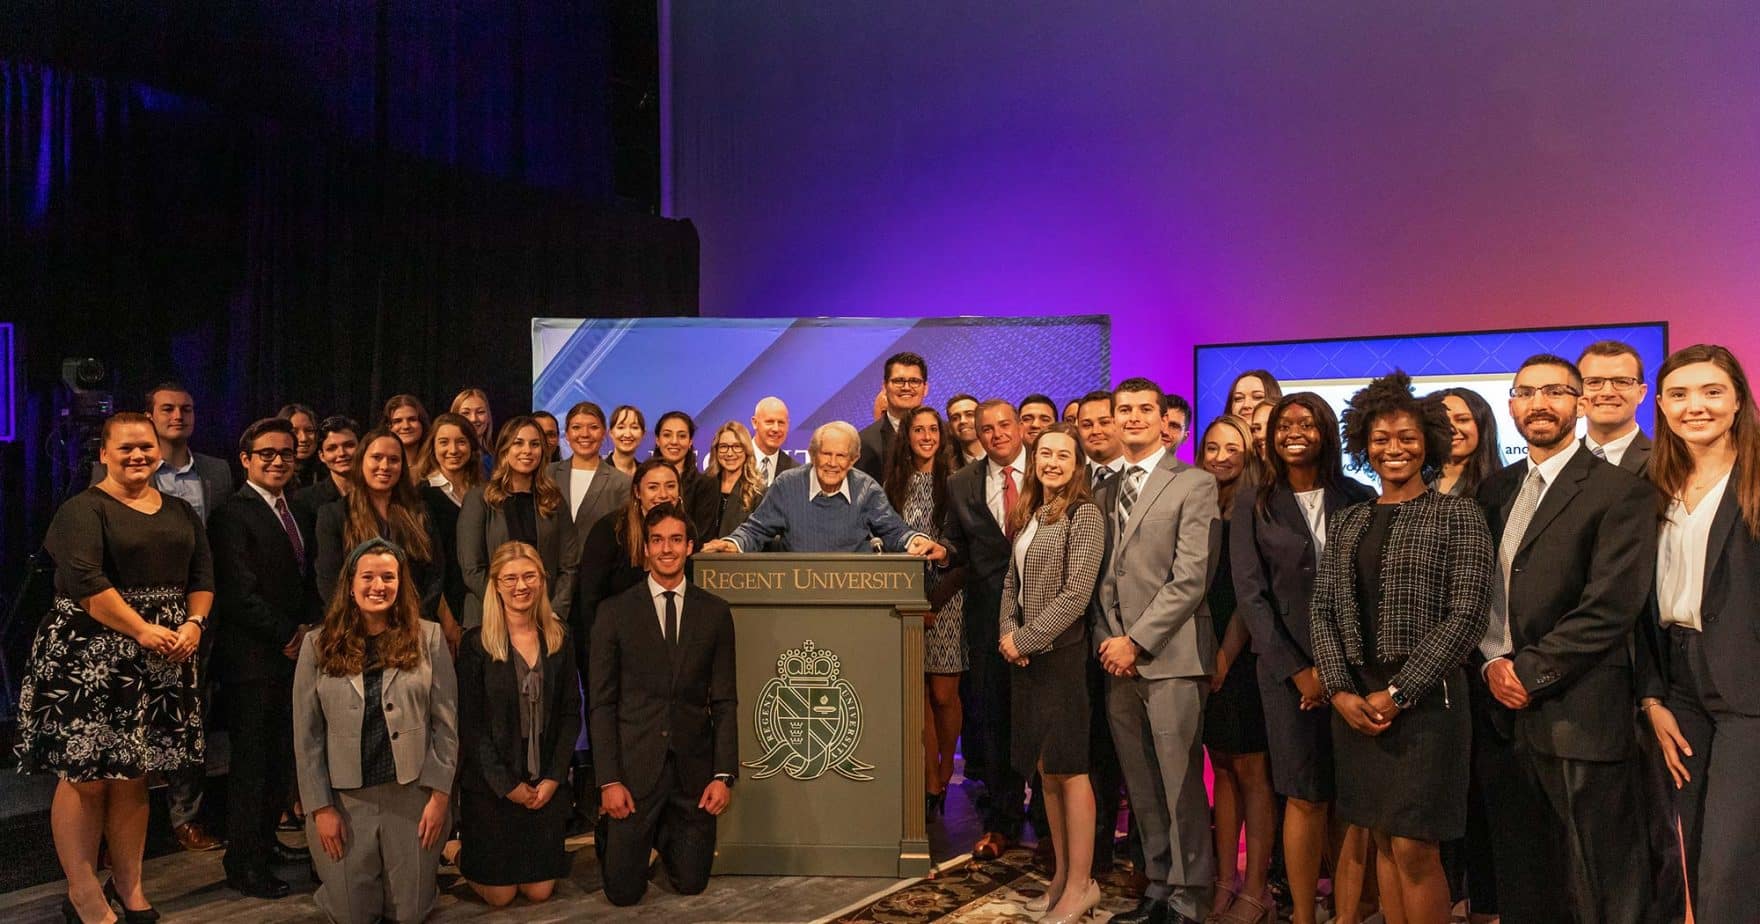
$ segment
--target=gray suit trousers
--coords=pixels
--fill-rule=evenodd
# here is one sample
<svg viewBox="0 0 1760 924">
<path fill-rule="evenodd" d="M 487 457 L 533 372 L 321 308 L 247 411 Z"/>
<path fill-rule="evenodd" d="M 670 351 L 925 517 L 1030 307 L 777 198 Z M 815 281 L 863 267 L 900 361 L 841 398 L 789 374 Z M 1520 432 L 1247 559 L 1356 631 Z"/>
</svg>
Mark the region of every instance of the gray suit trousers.
<svg viewBox="0 0 1760 924">
<path fill-rule="evenodd" d="M 1149 679 L 1108 677 L 1107 713 L 1132 809 L 1141 833 L 1148 887 L 1145 896 L 1167 900 L 1175 910 L 1201 921 L 1209 910 L 1209 893 L 1217 877 L 1207 797 L 1203 779 L 1202 720 L 1209 687 L 1207 678 Z"/>
<path fill-rule="evenodd" d="M 427 789 L 415 782 L 406 784 L 388 783 L 360 789 L 336 791 L 334 806 L 342 815 L 346 839 L 342 860 L 332 860 L 319 844 L 313 817 L 307 816 L 306 831 L 314 865 L 321 883 L 314 897 L 319 908 L 336 924 L 367 924 L 381 918 L 402 922 L 420 922 L 434 909 L 437 899 L 437 868 L 444 839 L 431 850 L 422 849 L 418 830 L 422 812 L 430 796 Z"/>
</svg>

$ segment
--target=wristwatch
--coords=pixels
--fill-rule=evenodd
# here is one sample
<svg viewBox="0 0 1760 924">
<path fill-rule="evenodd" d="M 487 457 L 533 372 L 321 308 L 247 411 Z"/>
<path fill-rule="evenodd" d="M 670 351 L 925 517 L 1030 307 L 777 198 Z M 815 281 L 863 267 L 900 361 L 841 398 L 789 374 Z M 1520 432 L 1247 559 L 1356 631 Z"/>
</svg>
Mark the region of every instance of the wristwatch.
<svg viewBox="0 0 1760 924">
<path fill-rule="evenodd" d="M 1403 711 L 1411 708 L 1412 702 L 1397 686 L 1389 685 L 1387 689 L 1387 693 L 1394 704 Z"/>
</svg>

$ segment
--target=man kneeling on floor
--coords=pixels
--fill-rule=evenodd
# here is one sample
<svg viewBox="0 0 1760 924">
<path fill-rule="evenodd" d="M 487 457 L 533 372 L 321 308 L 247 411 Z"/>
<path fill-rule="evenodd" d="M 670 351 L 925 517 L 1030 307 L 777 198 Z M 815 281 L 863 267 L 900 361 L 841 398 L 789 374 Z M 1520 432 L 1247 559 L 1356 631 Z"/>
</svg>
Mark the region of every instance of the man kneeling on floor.
<svg viewBox="0 0 1760 924">
<path fill-rule="evenodd" d="M 605 895 L 612 904 L 625 907 L 639 901 L 647 889 L 650 851 L 655 848 L 676 891 L 696 895 L 706 887 L 714 855 L 717 817 L 727 809 L 738 764 L 734 628 L 728 604 L 685 579 L 685 565 L 695 546 L 688 515 L 676 504 L 660 504 L 646 514 L 643 529 L 648 579 L 601 604 L 591 632 L 590 734 L 603 807 L 597 833 Z"/>
</svg>

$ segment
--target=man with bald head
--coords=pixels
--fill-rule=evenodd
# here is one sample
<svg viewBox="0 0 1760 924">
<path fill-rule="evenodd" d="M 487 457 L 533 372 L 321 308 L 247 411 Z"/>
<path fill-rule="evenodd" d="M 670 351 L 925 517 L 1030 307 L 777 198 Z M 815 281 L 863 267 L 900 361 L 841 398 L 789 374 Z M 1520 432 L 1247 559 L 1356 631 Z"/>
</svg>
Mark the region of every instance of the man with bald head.
<svg viewBox="0 0 1760 924">
<path fill-rule="evenodd" d="M 866 552 L 872 549 L 871 539 L 878 539 L 886 551 L 923 555 L 933 561 L 944 561 L 947 550 L 920 531 L 911 529 L 893 509 L 879 483 L 854 467 L 861 450 L 860 436 L 851 424 L 835 420 L 815 430 L 808 449 L 812 464 L 780 474 L 757 508 L 730 536 L 707 543 L 702 551 L 732 553 L 763 550 L 778 542 L 780 551 L 809 552 Z"/>
<path fill-rule="evenodd" d="M 768 396 L 758 402 L 751 418 L 752 437 L 757 456 L 755 461 L 762 479 L 766 487 L 773 483 L 776 475 L 797 465 L 796 461 L 781 449 L 788 435 L 790 427 L 789 409 L 779 397 Z"/>
</svg>

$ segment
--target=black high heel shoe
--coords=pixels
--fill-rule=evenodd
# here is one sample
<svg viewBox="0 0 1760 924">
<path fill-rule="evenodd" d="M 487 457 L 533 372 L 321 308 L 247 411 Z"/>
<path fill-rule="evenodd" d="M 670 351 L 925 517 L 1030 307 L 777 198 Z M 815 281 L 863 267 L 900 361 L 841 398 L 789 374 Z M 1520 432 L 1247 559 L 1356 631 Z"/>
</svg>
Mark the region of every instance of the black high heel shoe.
<svg viewBox="0 0 1760 924">
<path fill-rule="evenodd" d="M 107 879 L 104 888 L 104 893 L 107 899 L 121 909 L 123 924 L 154 924 L 160 920 L 160 914 L 151 907 L 140 911 L 128 909 L 123 901 L 115 884 L 115 879 Z M 69 920 L 78 920 L 77 916 Z"/>
</svg>

